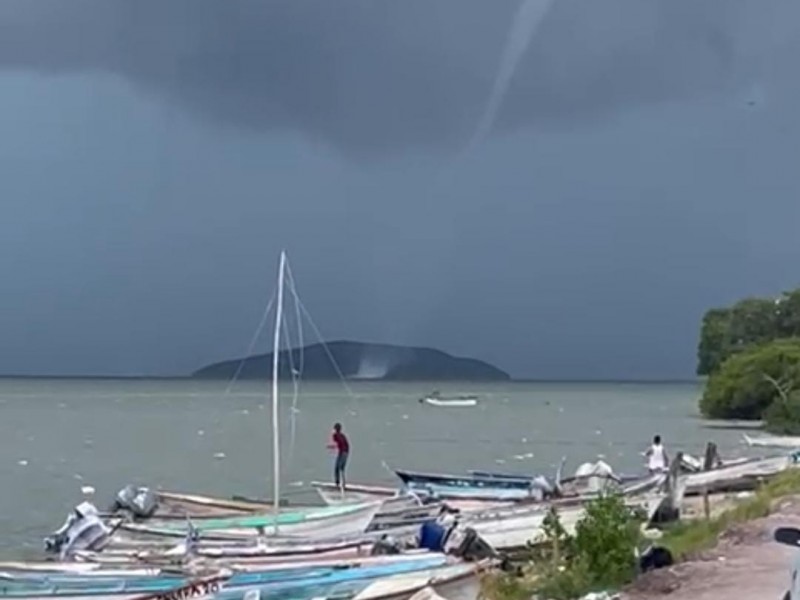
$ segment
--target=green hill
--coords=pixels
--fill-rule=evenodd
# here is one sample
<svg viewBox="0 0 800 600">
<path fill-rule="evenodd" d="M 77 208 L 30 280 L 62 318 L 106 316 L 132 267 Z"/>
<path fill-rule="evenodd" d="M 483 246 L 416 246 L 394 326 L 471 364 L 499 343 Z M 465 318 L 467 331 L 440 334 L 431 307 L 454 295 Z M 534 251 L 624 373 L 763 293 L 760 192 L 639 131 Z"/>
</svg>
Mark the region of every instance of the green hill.
<svg viewBox="0 0 800 600">
<path fill-rule="evenodd" d="M 401 381 L 502 381 L 511 379 L 509 374 L 485 362 L 470 358 L 456 357 L 436 349 L 343 341 L 335 341 L 327 344 L 327 348 L 346 379 Z M 281 351 L 281 378 L 290 378 L 290 364 L 299 369 L 301 355 L 303 361 L 302 378 L 306 380 L 338 380 L 339 375 L 324 345 L 314 344 L 303 348 Z M 215 379 L 231 379 L 241 365 L 240 379 L 269 379 L 272 374 L 272 353 L 246 357 L 242 366 L 242 358 L 213 363 L 200 369 L 193 374 L 194 378 Z"/>
</svg>

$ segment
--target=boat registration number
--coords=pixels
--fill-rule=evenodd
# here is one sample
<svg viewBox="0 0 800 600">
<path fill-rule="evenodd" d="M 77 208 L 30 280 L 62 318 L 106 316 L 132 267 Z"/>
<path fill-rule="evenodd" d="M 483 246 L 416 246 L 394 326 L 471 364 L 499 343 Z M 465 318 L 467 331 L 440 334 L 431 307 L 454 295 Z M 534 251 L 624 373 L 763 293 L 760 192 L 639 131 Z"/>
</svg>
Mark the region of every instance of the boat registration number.
<svg viewBox="0 0 800 600">
<path fill-rule="evenodd" d="M 183 587 L 167 592 L 152 595 L 147 597 L 148 600 L 186 600 L 216 594 L 221 588 L 221 582 L 218 580 L 199 582 L 187 585 Z"/>
</svg>

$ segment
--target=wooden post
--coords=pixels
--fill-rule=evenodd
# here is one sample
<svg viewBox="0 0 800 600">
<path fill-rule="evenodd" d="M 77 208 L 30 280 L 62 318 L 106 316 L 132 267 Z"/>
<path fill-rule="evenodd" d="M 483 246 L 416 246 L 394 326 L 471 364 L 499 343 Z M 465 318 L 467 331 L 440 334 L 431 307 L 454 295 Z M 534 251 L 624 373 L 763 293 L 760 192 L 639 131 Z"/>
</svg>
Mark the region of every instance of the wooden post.
<svg viewBox="0 0 800 600">
<path fill-rule="evenodd" d="M 683 459 L 683 453 L 679 450 L 676 454 L 669 467 L 666 483 L 666 490 L 668 495 L 669 507 L 671 514 L 668 518 L 671 519 L 680 514 L 681 505 L 680 500 L 677 496 L 678 488 L 679 490 L 678 480 L 680 476 L 681 466 Z"/>
<path fill-rule="evenodd" d="M 703 467 L 703 471 L 708 471 L 714 468 L 717 458 L 717 448 L 715 442 L 708 442 L 706 449 Z M 705 486 L 703 490 L 703 502 L 704 512 L 706 520 L 710 520 L 711 515 L 708 486 Z"/>
</svg>

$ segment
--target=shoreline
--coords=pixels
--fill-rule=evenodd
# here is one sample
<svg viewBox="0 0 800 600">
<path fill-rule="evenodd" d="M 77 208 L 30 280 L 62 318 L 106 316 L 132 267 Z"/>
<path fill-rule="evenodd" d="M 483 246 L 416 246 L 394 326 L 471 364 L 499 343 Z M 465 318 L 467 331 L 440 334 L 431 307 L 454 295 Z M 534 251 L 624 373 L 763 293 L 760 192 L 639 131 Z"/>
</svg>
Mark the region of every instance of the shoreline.
<svg viewBox="0 0 800 600">
<path fill-rule="evenodd" d="M 753 492 L 709 494 L 709 518 L 705 517 L 703 497 L 684 498 L 680 521 L 642 531 L 637 547 L 641 550 L 650 544 L 668 549 L 673 557 L 674 565 L 639 574 L 627 585 L 605 590 L 621 600 L 647 600 L 664 597 L 673 600 L 765 600 L 782 598 L 790 583 L 790 569 L 796 550 L 772 540 L 776 527 L 789 526 L 800 527 L 800 471 L 790 470 L 771 478 Z M 519 565 L 525 575 L 518 578 L 499 573 L 484 582 L 483 597 L 489 600 L 525 600 L 536 597 L 537 579 L 548 576 L 548 567 L 527 557 Z M 579 570 L 575 575 L 578 583 L 583 576 Z M 569 565 L 566 571 L 565 576 L 571 573 Z"/>
<path fill-rule="evenodd" d="M 621 600 L 647 600 L 661 597 L 677 600 L 779 600 L 789 588 L 792 561 L 797 550 L 773 541 L 772 536 L 775 529 L 782 526 L 800 527 L 800 496 L 793 495 L 776 501 L 777 505 L 772 513 L 767 516 L 731 526 L 721 534 L 713 548 L 701 551 L 692 556 L 669 567 L 644 574 L 621 593 Z"/>
</svg>

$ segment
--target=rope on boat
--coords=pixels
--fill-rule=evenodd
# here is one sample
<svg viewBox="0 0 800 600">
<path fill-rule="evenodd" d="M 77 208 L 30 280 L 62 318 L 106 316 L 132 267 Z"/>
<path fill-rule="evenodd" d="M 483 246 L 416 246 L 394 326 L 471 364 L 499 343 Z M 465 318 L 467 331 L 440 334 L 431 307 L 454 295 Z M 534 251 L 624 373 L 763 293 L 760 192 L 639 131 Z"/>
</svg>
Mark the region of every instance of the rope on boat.
<svg viewBox="0 0 800 600">
<path fill-rule="evenodd" d="M 289 459 L 289 472 L 293 470 L 296 441 L 297 417 L 297 404 L 299 396 L 299 386 L 304 368 L 304 341 L 301 310 L 298 301 L 299 297 L 296 291 L 295 282 L 291 268 L 287 260 L 286 269 L 286 279 L 294 301 L 295 323 L 297 329 L 298 341 L 296 347 L 298 351 L 298 362 L 297 369 L 295 369 L 293 353 L 290 343 L 288 351 L 293 389 L 292 403 L 290 414 L 290 436 Z M 288 327 L 284 321 L 285 338 L 289 339 Z"/>
<path fill-rule="evenodd" d="M 276 298 L 276 292 L 274 291 L 266 306 L 259 324 L 242 359 L 239 363 L 235 372 L 223 394 L 223 400 L 228 397 L 234 385 L 241 373 L 247 360 L 251 356 L 267 322 Z"/>
</svg>

